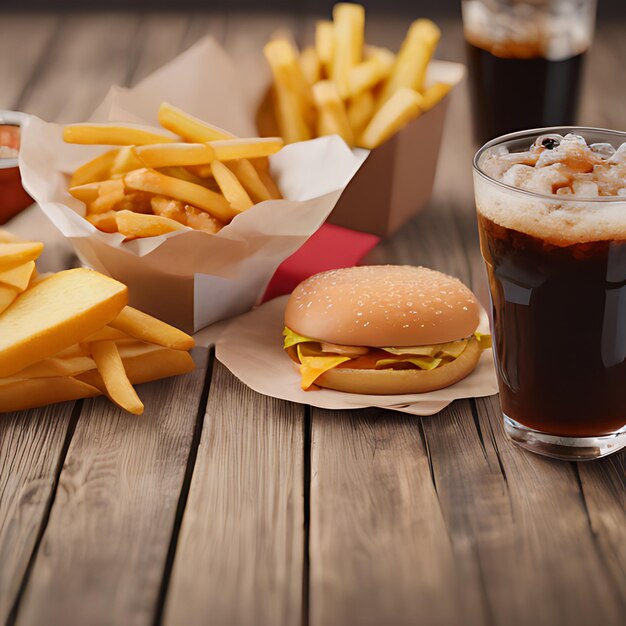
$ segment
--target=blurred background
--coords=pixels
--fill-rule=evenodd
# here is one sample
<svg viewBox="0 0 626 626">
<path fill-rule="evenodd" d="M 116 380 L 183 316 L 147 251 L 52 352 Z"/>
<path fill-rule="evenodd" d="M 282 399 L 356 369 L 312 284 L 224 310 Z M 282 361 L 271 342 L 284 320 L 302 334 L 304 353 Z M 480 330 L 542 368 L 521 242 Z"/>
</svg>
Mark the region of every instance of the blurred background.
<svg viewBox="0 0 626 626">
<path fill-rule="evenodd" d="M 250 11 L 259 12 L 274 11 L 299 12 L 303 14 L 328 14 L 334 2 L 330 0 L 253 0 L 229 0 L 225 1 L 204 0 L 92 0 L 86 4 L 83 0 L 3 0 L 0 4 L 0 11 L 22 11 L 37 10 L 54 11 L 83 10 L 98 11 L 114 10 L 137 11 L 182 11 L 186 10 L 203 11 Z M 361 2 L 368 10 L 386 14 L 435 16 L 440 15 L 460 15 L 460 0 L 366 0 Z M 598 18 L 602 19 L 626 15 L 626 0 L 599 0 Z"/>
</svg>

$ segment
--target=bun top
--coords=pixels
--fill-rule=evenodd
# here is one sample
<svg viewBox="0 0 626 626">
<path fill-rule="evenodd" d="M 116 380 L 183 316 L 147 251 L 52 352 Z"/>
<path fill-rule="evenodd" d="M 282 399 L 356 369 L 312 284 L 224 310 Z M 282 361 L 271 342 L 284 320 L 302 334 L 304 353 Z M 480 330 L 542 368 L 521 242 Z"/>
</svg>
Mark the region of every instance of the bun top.
<svg viewBox="0 0 626 626">
<path fill-rule="evenodd" d="M 395 347 L 428 345 L 461 339 L 474 333 L 479 323 L 480 307 L 473 293 L 458 279 L 424 267 L 386 265 L 354 267 L 323 272 L 301 282 L 289 298 L 285 313 L 285 324 L 296 333 L 325 342 L 346 345 L 377 347 Z"/>
</svg>

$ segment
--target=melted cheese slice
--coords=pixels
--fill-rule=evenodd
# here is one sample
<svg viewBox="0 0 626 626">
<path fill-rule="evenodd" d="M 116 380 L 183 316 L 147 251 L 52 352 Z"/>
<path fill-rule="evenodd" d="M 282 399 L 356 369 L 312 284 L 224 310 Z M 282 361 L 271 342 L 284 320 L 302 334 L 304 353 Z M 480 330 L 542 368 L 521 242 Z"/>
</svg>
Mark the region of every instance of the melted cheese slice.
<svg viewBox="0 0 626 626">
<path fill-rule="evenodd" d="M 301 345 L 298 345 L 298 356 L 300 361 L 301 385 L 302 389 L 306 390 L 325 372 L 336 367 L 342 363 L 350 360 L 350 357 L 344 356 L 308 356 L 304 354 Z"/>
</svg>

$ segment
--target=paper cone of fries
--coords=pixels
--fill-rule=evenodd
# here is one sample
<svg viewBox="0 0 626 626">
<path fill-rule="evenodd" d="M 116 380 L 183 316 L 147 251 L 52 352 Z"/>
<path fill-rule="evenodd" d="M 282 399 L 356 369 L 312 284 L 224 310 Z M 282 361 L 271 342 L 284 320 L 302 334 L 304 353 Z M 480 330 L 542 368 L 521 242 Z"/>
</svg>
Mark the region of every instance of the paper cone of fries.
<svg viewBox="0 0 626 626">
<path fill-rule="evenodd" d="M 326 219 L 363 160 L 362 156 L 353 154 L 339 137 L 327 137 L 287 146 L 270 158 L 270 170 L 284 198 L 263 201 L 242 212 L 215 234 L 184 227 L 162 235 L 129 240 L 119 233 L 101 232 L 85 219 L 87 205 L 68 192 L 70 174 L 87 161 L 110 150 L 111 146 L 77 145 L 63 142 L 63 127 L 30 116 L 22 130 L 20 165 L 23 184 L 51 221 L 70 240 L 83 263 L 128 285 L 131 305 L 190 332 L 249 309 L 259 300 L 278 265 L 302 245 Z M 239 137 L 254 137 L 254 99 L 240 88 L 246 80 L 214 41 L 206 38 L 132 89 L 113 87 L 91 121 L 135 123 L 137 129 L 157 132 L 156 116 L 161 102 L 166 101 Z"/>
</svg>

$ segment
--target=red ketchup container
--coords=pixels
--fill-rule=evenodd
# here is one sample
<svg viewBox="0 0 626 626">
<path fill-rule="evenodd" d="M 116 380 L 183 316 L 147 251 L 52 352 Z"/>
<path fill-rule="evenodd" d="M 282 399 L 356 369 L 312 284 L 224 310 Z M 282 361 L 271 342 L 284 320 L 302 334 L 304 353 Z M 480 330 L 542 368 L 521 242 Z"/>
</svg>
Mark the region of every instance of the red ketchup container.
<svg viewBox="0 0 626 626">
<path fill-rule="evenodd" d="M 20 135 L 21 127 L 26 118 L 26 114 L 10 111 L 0 111 L 0 224 L 3 224 L 33 202 L 22 186 L 18 163 L 18 158 L 20 143 Z"/>
</svg>

